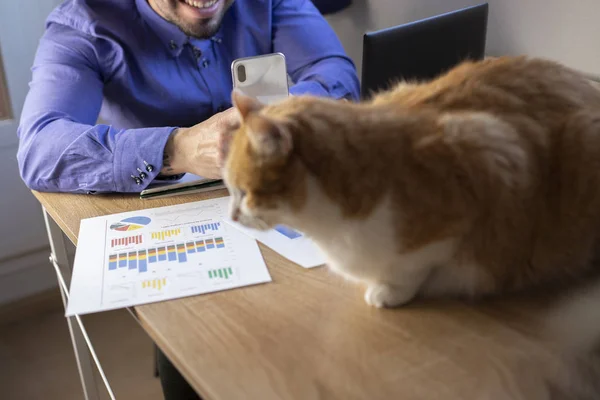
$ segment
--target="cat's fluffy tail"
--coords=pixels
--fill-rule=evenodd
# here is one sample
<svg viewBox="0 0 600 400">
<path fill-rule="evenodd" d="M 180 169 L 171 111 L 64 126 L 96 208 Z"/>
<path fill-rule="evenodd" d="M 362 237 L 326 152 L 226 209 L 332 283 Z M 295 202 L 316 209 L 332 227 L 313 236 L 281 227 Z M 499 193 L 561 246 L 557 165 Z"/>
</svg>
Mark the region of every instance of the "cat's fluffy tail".
<svg viewBox="0 0 600 400">
<path fill-rule="evenodd" d="M 600 279 L 591 284 L 579 289 L 563 299 L 558 304 L 550 313 L 547 320 L 546 331 L 560 346 L 572 352 L 581 354 L 590 353 L 600 345 Z"/>
<path fill-rule="evenodd" d="M 572 293 L 567 297 L 561 300 L 555 308 L 551 311 L 546 320 L 546 334 L 560 346 L 560 363 L 546 378 L 551 399 L 588 400 L 596 400 L 600 398 L 600 279 Z M 542 369 L 548 367 L 543 365 Z"/>
<path fill-rule="evenodd" d="M 541 336 L 558 346 L 544 347 L 548 342 L 544 341 L 543 348 L 559 351 L 538 352 L 526 353 L 507 360 L 501 359 L 487 369 L 488 373 L 481 380 L 481 390 L 474 399 L 485 400 L 600 400 L 600 359 L 598 349 L 600 345 L 600 280 L 577 290 L 550 307 L 550 312 L 544 312 L 542 319 L 544 328 Z"/>
</svg>

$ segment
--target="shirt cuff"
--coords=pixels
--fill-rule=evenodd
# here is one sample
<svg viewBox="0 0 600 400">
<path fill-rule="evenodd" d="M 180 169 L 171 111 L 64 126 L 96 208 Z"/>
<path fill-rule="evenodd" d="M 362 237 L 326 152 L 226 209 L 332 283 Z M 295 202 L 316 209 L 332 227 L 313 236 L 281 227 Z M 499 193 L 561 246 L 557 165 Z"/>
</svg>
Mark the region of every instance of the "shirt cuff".
<svg viewBox="0 0 600 400">
<path fill-rule="evenodd" d="M 121 133 L 115 149 L 114 158 L 114 173 L 116 192 L 140 192 L 146 188 L 156 177 L 162 168 L 164 148 L 168 139 L 175 127 L 165 127 L 161 128 L 145 128 L 129 130 Z"/>
</svg>

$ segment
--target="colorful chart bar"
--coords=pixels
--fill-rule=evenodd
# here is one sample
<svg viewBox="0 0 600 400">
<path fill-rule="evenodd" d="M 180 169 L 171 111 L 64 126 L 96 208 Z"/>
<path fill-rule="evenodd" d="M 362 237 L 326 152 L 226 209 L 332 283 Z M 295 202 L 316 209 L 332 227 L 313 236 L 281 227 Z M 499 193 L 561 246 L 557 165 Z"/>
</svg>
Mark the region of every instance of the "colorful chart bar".
<svg viewBox="0 0 600 400">
<path fill-rule="evenodd" d="M 195 247 L 194 242 L 189 242 L 185 244 L 187 245 L 186 246 L 187 252 L 189 254 L 195 253 Z"/>
<path fill-rule="evenodd" d="M 233 274 L 232 268 L 230 267 L 226 267 L 228 268 L 222 268 L 208 271 L 209 279 L 217 279 L 215 278 L 229 279 Z"/>
<path fill-rule="evenodd" d="M 147 265 L 146 260 L 147 256 L 146 254 L 146 250 L 142 250 L 138 252 L 138 268 L 140 273 L 142 272 L 146 272 L 147 270 Z"/>
<path fill-rule="evenodd" d="M 143 236 L 141 235 L 135 235 L 137 236 L 133 236 L 121 238 L 115 238 L 111 239 L 111 248 L 113 248 L 117 246 L 124 246 L 134 244 L 139 244 L 143 243 Z"/>
<path fill-rule="evenodd" d="M 163 287 L 166 286 L 166 278 L 155 278 L 157 279 L 147 280 L 141 281 L 142 289 L 147 289 L 151 288 L 153 289 L 162 290 Z"/>
<path fill-rule="evenodd" d="M 178 229 L 174 229 L 156 232 L 152 232 L 151 237 L 156 240 L 164 241 L 166 239 L 164 238 L 169 238 L 177 236 L 181 233 L 181 228 L 176 228 Z"/>
<path fill-rule="evenodd" d="M 168 245 L 168 261 L 177 261 L 176 248 L 174 245 L 170 245 L 169 247 Z"/>
<path fill-rule="evenodd" d="M 128 269 L 136 269 L 137 267 L 137 252 L 133 251 L 128 254 L 128 265 L 129 265 Z"/>
<path fill-rule="evenodd" d="M 148 250 L 148 259 L 149 263 L 153 263 L 157 262 L 157 253 L 156 249 L 153 248 Z"/>
<path fill-rule="evenodd" d="M 158 261 L 165 261 L 167 260 L 167 256 L 166 249 L 165 247 L 160 247 L 157 249 L 158 255 Z"/>
<path fill-rule="evenodd" d="M 116 254 L 114 254 L 109 256 L 109 270 L 113 270 L 117 269 L 117 260 L 118 258 Z"/>
<path fill-rule="evenodd" d="M 194 226 L 191 227 L 192 233 L 205 234 L 209 231 L 213 231 L 214 232 L 218 231 L 221 225 L 220 221 L 215 223 L 203 224 L 202 225 Z"/>
<path fill-rule="evenodd" d="M 108 262 L 108 269 L 111 270 L 128 267 L 129 270 L 137 269 L 141 272 L 148 272 L 148 264 L 153 264 L 161 262 L 172 262 L 185 263 L 189 261 L 189 255 L 200 253 L 215 249 L 224 249 L 226 245 L 223 237 L 216 237 L 202 240 L 193 241 L 160 247 L 109 255 Z"/>
<path fill-rule="evenodd" d="M 294 230 L 285 226 L 279 225 L 274 228 L 274 229 L 281 234 L 285 236 L 289 239 L 294 239 L 299 238 L 303 236 L 301 233 Z"/>
<path fill-rule="evenodd" d="M 178 244 L 177 247 L 178 261 L 179 263 L 183 263 L 187 261 L 187 258 L 185 250 L 185 245 L 183 244 Z"/>
</svg>

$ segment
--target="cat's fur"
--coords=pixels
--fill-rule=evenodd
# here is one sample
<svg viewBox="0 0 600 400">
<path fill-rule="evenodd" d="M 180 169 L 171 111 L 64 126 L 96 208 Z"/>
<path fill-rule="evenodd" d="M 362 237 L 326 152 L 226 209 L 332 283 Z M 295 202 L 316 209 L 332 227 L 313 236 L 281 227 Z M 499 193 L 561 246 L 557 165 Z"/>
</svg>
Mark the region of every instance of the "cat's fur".
<svg viewBox="0 0 600 400">
<path fill-rule="evenodd" d="M 589 274 L 592 260 L 596 257 L 600 230 L 600 94 L 583 76 L 551 62 L 524 58 L 504 58 L 476 63 L 465 63 L 440 78 L 427 84 L 402 84 L 367 103 L 360 104 L 308 97 L 296 97 L 266 108 L 239 94 L 233 96 L 244 123 L 233 139 L 224 175 L 233 196 L 233 216 L 245 225 L 264 229 L 281 222 L 309 234 L 327 256 L 332 269 L 348 277 L 368 284 L 366 302 L 378 306 L 395 306 L 411 300 L 416 294 L 486 294 L 577 278 Z"/>
<path fill-rule="evenodd" d="M 283 223 L 308 234 L 327 256 L 329 268 L 351 279 L 367 284 L 366 302 L 377 307 L 402 305 L 417 295 L 475 295 L 499 293 L 531 287 L 567 283 L 595 276 L 600 237 L 600 93 L 582 75 L 550 61 L 509 57 L 462 65 L 429 83 L 403 83 L 363 104 L 309 97 L 294 97 L 275 105 L 263 106 L 235 91 L 232 98 L 243 120 L 233 138 L 223 175 L 232 195 L 232 218 L 249 227 L 265 229 Z M 600 313 L 590 298 L 600 298 L 600 284 L 562 304 L 548 320 L 560 339 L 590 349 L 600 336 Z M 572 330 L 561 331 L 564 322 L 570 321 Z"/>
</svg>

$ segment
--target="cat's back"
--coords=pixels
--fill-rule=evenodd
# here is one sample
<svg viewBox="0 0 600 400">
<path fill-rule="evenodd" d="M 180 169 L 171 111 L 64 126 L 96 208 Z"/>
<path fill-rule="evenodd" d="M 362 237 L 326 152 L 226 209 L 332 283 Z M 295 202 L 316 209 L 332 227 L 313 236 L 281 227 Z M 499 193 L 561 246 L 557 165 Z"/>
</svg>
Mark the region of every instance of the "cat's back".
<svg viewBox="0 0 600 400">
<path fill-rule="evenodd" d="M 581 74 L 557 63 L 550 61 L 525 57 L 503 57 L 495 59 L 490 59 L 479 62 L 465 62 L 433 81 L 419 84 L 401 83 L 393 90 L 374 100 L 375 104 L 389 104 L 411 108 L 434 108 L 440 111 L 482 111 L 496 114 L 525 114 L 538 119 L 546 119 L 551 115 L 564 115 L 580 109 L 600 109 L 600 92 Z"/>
</svg>

